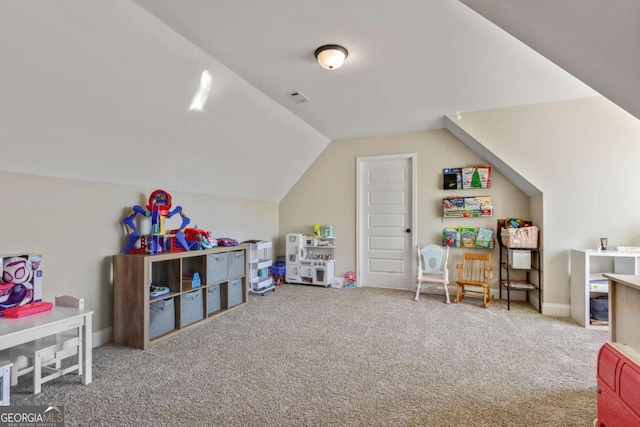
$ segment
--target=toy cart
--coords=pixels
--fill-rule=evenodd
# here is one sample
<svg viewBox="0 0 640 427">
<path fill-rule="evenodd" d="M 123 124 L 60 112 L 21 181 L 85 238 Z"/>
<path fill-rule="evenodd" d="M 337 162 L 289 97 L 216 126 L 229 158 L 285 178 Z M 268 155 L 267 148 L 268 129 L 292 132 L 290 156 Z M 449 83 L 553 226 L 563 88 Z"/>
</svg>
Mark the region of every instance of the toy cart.
<svg viewBox="0 0 640 427">
<path fill-rule="evenodd" d="M 269 272 L 274 284 L 278 286 L 282 285 L 284 283 L 286 272 L 286 262 L 284 256 L 280 256 L 277 261 L 273 265 L 269 267 Z"/>
<path fill-rule="evenodd" d="M 260 294 L 264 296 L 264 293 L 270 290 L 275 291 L 275 286 L 270 275 L 270 267 L 272 266 L 271 255 L 272 241 L 248 240 L 242 243 L 248 244 L 249 250 L 249 259 L 248 263 L 249 267 L 248 277 L 249 287 L 249 292 L 255 294 Z"/>
</svg>

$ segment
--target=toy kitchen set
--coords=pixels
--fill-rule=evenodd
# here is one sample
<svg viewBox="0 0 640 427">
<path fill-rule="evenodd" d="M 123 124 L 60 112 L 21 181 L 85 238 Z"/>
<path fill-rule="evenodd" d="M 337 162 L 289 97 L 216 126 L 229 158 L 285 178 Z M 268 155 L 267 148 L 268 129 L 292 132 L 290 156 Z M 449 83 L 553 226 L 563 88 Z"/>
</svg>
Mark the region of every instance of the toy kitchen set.
<svg viewBox="0 0 640 427">
<path fill-rule="evenodd" d="M 298 284 L 316 285 L 328 287 L 332 284 L 335 274 L 335 239 L 332 226 L 324 226 L 321 234 L 320 226 L 314 225 L 314 236 L 308 236 L 294 233 L 286 235 L 286 268 L 285 279 L 287 283 Z"/>
</svg>

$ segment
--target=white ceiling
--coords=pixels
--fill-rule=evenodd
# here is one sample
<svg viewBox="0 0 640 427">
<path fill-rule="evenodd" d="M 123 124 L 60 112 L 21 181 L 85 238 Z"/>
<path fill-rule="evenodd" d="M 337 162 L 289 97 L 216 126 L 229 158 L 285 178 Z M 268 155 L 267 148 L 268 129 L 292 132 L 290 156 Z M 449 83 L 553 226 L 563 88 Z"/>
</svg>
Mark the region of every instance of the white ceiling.
<svg viewBox="0 0 640 427">
<path fill-rule="evenodd" d="M 398 0 L 394 1 L 344 0 L 303 1 L 285 0 L 259 2 L 254 0 L 215 1 L 205 0 L 134 0 L 181 35 L 331 139 L 339 139 L 438 128 L 443 127 L 443 115 L 449 113 L 561 100 L 596 95 L 594 91 L 457 1 L 447 0 Z M 314 50 L 322 44 L 341 44 L 349 50 L 347 61 L 339 70 L 328 71 L 318 66 L 313 56 Z M 285 94 L 291 91 L 302 91 L 312 102 L 305 104 L 294 104 Z"/>
<path fill-rule="evenodd" d="M 46 2 L 3 1 L 0 16 L 0 49 L 3 53 L 0 90 L 0 128 L 2 132 L 0 170 L 146 187 L 279 202 L 331 140 L 441 128 L 444 114 L 592 96 L 597 93 L 456 0 L 347 0 L 302 1 L 118 0 L 106 1 L 67 0 Z M 326 43 L 342 44 L 351 52 L 344 67 L 334 71 L 323 70 L 314 60 L 313 50 Z M 204 69 L 214 76 L 211 92 L 202 113 L 187 110 Z M 295 105 L 284 93 L 301 90 L 312 102 Z"/>
</svg>

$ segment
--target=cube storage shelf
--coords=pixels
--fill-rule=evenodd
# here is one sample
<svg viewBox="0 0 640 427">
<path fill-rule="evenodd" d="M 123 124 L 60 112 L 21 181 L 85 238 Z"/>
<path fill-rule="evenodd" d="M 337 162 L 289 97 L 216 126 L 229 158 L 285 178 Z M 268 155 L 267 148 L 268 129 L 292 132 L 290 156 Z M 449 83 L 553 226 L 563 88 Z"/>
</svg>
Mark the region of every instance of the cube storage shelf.
<svg viewBox="0 0 640 427">
<path fill-rule="evenodd" d="M 169 337 L 185 329 L 209 320 L 229 310 L 245 305 L 248 300 L 248 289 L 247 276 L 248 266 L 247 245 L 243 244 L 237 246 L 221 247 L 205 250 L 184 252 L 164 253 L 158 255 L 138 254 L 127 255 L 123 254 L 113 256 L 114 294 L 114 341 L 117 344 L 146 350 L 152 344 Z M 168 287 L 171 292 L 154 298 L 150 297 L 149 284 Z"/>
</svg>

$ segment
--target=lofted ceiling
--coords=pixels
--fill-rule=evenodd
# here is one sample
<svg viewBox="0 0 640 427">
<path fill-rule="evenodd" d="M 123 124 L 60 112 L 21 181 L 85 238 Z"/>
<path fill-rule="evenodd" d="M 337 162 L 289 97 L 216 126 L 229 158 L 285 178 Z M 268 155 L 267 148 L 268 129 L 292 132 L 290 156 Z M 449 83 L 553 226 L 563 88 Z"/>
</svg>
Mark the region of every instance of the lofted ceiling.
<svg viewBox="0 0 640 427">
<path fill-rule="evenodd" d="M 553 0 L 459 0 L 467 5 L 573 74 L 634 116 L 640 118 L 640 28 L 640 3 L 636 0 L 564 0 L 560 2 Z"/>
<path fill-rule="evenodd" d="M 203 0 L 134 0 L 174 30 L 332 140 L 438 128 L 443 127 L 443 115 L 449 113 L 561 100 L 596 95 L 594 91 L 543 57 L 457 1 L 445 0 L 399 0 L 395 1 L 345 0 L 258 2 L 254 0 L 217 1 Z M 313 57 L 314 50 L 324 44 L 342 44 L 350 52 L 343 68 L 331 71 L 320 68 Z M 309 103 L 295 104 L 284 94 L 298 90 L 311 99 Z"/>
<path fill-rule="evenodd" d="M 52 2 L 3 2 L 0 17 L 0 48 L 3 53 L 0 117 L 4 150 L 0 160 L 0 170 L 191 192 L 220 196 L 279 202 L 332 140 L 442 128 L 444 114 L 595 96 L 595 91 L 460 2 L 451 0 L 341 0 L 307 1 L 115 0 L 107 2 L 67 0 Z M 332 72 L 316 64 L 313 54 L 318 45 L 340 43 L 350 51 L 345 66 Z M 211 74 L 212 86 L 202 111 L 192 111 L 189 107 L 204 71 Z M 285 93 L 299 90 L 311 101 L 295 105 Z"/>
</svg>

